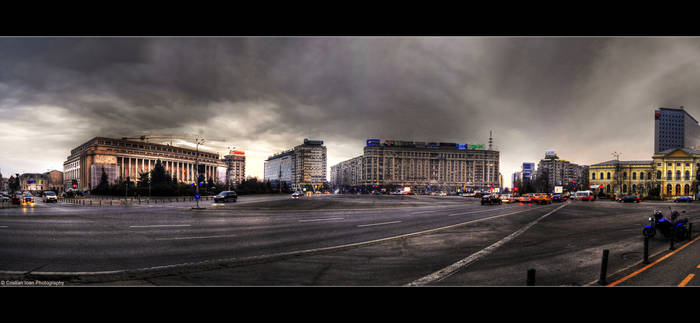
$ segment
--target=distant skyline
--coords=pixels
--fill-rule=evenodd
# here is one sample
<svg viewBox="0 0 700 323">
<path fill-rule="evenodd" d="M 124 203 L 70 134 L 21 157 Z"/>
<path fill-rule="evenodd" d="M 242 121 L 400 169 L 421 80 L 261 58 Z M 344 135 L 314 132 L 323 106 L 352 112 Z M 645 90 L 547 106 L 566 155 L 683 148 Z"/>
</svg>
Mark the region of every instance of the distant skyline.
<svg viewBox="0 0 700 323">
<path fill-rule="evenodd" d="M 167 134 L 231 139 L 220 145 L 246 151 L 246 175 L 262 178 L 265 158 L 303 143 L 304 138 L 323 140 L 328 152 L 328 167 L 361 154 L 367 138 L 419 141 L 463 142 L 488 145 L 489 131 L 493 131 L 494 147 L 500 151 L 500 164 L 505 186 L 510 187 L 512 175 L 525 162 L 537 163 L 548 150 L 554 150 L 559 157 L 583 166 L 614 159 L 612 152 L 619 152 L 624 160 L 646 160 L 653 154 L 654 109 L 682 105 L 694 118 L 700 118 L 700 37 L 332 37 L 0 37 L 0 171 L 5 178 L 15 173 L 42 173 L 51 169 L 64 170 L 62 165 L 72 149 L 96 136 L 116 137 Z M 229 149 L 218 147 L 214 150 L 224 155 Z"/>
</svg>

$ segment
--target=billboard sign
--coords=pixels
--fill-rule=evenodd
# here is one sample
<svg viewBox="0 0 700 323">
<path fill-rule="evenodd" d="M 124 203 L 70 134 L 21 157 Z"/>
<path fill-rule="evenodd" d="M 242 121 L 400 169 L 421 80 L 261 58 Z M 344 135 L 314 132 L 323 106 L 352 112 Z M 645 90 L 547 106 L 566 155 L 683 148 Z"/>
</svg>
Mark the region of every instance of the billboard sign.
<svg viewBox="0 0 700 323">
<path fill-rule="evenodd" d="M 457 148 L 461 150 L 463 150 L 467 149 L 467 144 L 457 144 Z"/>
<path fill-rule="evenodd" d="M 483 144 L 471 144 L 473 145 L 468 145 L 468 148 L 471 149 L 484 149 L 484 148 Z"/>
<path fill-rule="evenodd" d="M 370 147 L 371 146 L 379 146 L 380 144 L 380 139 L 367 139 L 366 142 L 366 146 Z"/>
<path fill-rule="evenodd" d="M 563 187 L 561 186 L 555 186 L 554 192 L 555 194 L 559 194 L 563 193 Z"/>
</svg>

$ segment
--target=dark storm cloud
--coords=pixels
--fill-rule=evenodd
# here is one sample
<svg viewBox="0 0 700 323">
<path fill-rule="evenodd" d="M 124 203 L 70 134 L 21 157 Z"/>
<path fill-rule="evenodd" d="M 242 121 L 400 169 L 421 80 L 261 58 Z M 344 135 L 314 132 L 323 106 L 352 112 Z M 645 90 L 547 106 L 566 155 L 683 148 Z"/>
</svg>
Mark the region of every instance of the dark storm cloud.
<svg viewBox="0 0 700 323">
<path fill-rule="evenodd" d="M 43 110 L 62 114 L 53 128 L 46 116 L 40 118 L 41 129 L 31 133 L 53 133 L 62 145 L 55 148 L 59 166 L 71 148 L 96 135 L 129 136 L 145 133 L 192 134 L 231 138 L 239 148 L 265 156 L 299 143 L 305 137 L 325 140 L 329 149 L 329 165 L 360 154 L 364 139 L 370 138 L 487 143 L 489 129 L 494 131 L 496 147 L 501 150 L 502 172 L 506 181 L 522 161 L 537 161 L 547 149 L 556 149 L 563 158 L 584 164 L 610 159 L 609 152 L 623 150 L 623 158 L 649 158 L 653 131 L 650 114 L 653 109 L 668 104 L 685 105 L 697 118 L 700 114 L 697 86 L 700 75 L 697 62 L 699 41 L 695 38 L 617 38 L 393 37 L 219 37 L 207 38 L 0 38 L 0 108 L 5 115 L 5 132 L 23 132 L 19 126 Z"/>
</svg>

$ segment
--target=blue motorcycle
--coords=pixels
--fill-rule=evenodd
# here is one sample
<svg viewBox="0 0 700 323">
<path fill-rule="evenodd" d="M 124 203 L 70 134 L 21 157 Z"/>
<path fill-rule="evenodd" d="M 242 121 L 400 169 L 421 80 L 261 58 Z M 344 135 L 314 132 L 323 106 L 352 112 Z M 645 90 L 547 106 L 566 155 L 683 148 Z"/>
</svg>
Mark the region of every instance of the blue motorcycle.
<svg viewBox="0 0 700 323">
<path fill-rule="evenodd" d="M 668 238 L 674 235 L 674 241 L 681 241 L 687 239 L 689 234 L 688 223 L 688 218 L 678 219 L 680 212 L 672 210 L 670 218 L 665 218 L 660 210 L 654 210 L 653 216 L 649 218 L 650 224 L 644 227 L 642 234 L 646 237 L 651 238 L 655 236 L 657 229 L 664 237 Z M 681 212 L 685 214 L 685 211 Z"/>
</svg>

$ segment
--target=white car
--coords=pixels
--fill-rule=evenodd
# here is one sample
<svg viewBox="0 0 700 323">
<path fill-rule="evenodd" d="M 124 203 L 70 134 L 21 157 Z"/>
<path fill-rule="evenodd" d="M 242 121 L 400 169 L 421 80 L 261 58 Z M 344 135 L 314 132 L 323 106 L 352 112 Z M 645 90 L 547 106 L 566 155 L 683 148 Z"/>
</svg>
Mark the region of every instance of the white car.
<svg viewBox="0 0 700 323">
<path fill-rule="evenodd" d="M 43 198 L 43 202 L 47 203 L 51 202 L 56 203 L 58 202 L 56 193 L 52 191 L 45 191 L 44 194 Z"/>
<path fill-rule="evenodd" d="M 297 199 L 302 197 L 305 195 L 301 192 L 294 192 L 291 196 L 292 199 Z"/>
</svg>

